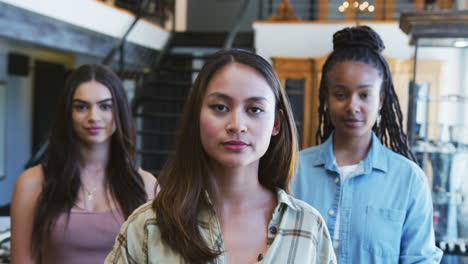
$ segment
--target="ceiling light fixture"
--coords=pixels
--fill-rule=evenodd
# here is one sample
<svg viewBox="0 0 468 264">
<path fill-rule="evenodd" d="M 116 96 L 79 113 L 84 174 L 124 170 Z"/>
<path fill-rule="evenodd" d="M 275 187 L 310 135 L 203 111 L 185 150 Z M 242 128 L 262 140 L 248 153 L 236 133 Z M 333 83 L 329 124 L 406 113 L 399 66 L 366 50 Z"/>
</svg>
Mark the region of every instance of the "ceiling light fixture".
<svg viewBox="0 0 468 264">
<path fill-rule="evenodd" d="M 372 13 L 375 11 L 375 7 L 372 5 L 367 1 L 365 1 L 361 3 L 358 1 L 349 1 L 345 0 L 338 8 L 338 11 L 341 13 L 345 12 L 348 8 L 352 8 L 354 11 L 355 12 L 359 12 L 363 13 L 365 12 Z"/>
</svg>

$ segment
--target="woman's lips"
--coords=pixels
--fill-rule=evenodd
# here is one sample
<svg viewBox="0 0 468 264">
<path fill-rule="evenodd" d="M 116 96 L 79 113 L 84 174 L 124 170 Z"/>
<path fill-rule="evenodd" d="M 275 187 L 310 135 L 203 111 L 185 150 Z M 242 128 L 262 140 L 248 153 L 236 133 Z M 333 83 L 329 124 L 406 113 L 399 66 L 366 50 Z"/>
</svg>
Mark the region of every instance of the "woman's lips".
<svg viewBox="0 0 468 264">
<path fill-rule="evenodd" d="M 101 127 L 89 127 L 91 128 L 86 128 L 87 132 L 92 135 L 98 134 L 103 128 Z"/>
<path fill-rule="evenodd" d="M 249 146 L 248 145 L 248 144 L 242 141 L 228 141 L 223 143 L 224 147 L 230 150 L 242 150 Z"/>
<path fill-rule="evenodd" d="M 358 127 L 362 121 L 355 119 L 347 119 L 344 121 L 346 126 L 351 127 Z"/>
</svg>

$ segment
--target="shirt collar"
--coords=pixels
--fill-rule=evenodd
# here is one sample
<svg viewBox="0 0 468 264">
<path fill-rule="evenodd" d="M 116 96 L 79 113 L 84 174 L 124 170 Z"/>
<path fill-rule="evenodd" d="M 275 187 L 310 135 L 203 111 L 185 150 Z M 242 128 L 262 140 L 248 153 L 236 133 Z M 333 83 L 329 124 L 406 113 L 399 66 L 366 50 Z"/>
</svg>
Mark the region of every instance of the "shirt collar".
<svg viewBox="0 0 468 264">
<path fill-rule="evenodd" d="M 291 208 L 295 210 L 298 210 L 298 208 L 295 202 L 290 195 L 289 195 L 283 190 L 279 188 L 277 188 L 276 191 L 277 191 L 278 205 L 284 204 Z"/>
<path fill-rule="evenodd" d="M 215 212 L 209 196 L 208 192 L 204 191 L 208 201 L 208 206 L 207 208 L 203 208 L 200 213 L 198 219 L 201 225 L 204 226 L 208 226 L 208 224 L 212 219 L 215 214 Z M 296 203 L 292 198 L 292 196 L 288 195 L 283 189 L 277 188 L 276 187 L 276 192 L 278 201 L 277 208 L 279 210 L 283 203 L 284 204 L 294 210 L 300 210 L 297 208 L 299 208 Z"/>
<path fill-rule="evenodd" d="M 363 162 L 364 174 L 370 173 L 373 169 L 377 169 L 386 172 L 388 168 L 388 161 L 386 157 L 386 153 L 385 148 L 381 143 L 377 136 L 372 131 L 372 141 L 371 146 L 367 155 Z M 338 166 L 333 151 L 333 137 L 334 133 L 332 133 L 324 143 L 316 147 L 317 149 L 317 154 L 312 160 L 312 165 L 317 166 L 323 165 L 326 169 L 338 172 Z"/>
</svg>

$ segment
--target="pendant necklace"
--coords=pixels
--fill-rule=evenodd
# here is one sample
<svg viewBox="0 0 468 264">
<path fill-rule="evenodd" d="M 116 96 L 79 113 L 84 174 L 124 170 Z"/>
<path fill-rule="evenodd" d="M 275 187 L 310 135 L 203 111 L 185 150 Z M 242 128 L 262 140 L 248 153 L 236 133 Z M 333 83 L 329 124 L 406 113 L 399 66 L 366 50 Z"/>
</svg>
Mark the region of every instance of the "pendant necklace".
<svg viewBox="0 0 468 264">
<path fill-rule="evenodd" d="M 99 186 L 95 186 L 91 191 L 87 189 L 87 188 L 83 186 L 84 189 L 87 195 L 86 196 L 88 201 L 92 201 L 94 198 L 94 194 L 98 187 Z"/>
</svg>

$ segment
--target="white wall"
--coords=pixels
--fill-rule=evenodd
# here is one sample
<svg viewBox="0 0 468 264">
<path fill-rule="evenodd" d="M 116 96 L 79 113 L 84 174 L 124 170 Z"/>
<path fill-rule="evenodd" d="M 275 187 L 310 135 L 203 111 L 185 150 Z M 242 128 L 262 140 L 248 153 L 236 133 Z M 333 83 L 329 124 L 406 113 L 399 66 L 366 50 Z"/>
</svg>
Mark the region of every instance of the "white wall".
<svg viewBox="0 0 468 264">
<path fill-rule="evenodd" d="M 7 88 L 6 83 L 2 83 L 4 82 L 1 78 L 0 81 L 0 179 L 4 177 L 6 173 L 6 147 L 2 147 L 6 145 L 6 121 L 7 115 L 6 111 L 7 103 L 6 98 L 7 100 Z"/>
<path fill-rule="evenodd" d="M 176 0 L 175 5 L 175 10 L 176 16 L 175 21 L 176 25 L 175 26 L 175 30 L 179 32 L 183 32 L 186 31 L 187 27 L 187 13 L 188 5 L 187 0 Z"/>
<path fill-rule="evenodd" d="M 257 22 L 253 25 L 255 33 L 255 48 L 258 54 L 269 60 L 272 56 L 295 57 L 319 57 L 327 55 L 332 49 L 332 37 L 335 32 L 346 27 L 355 26 L 355 23 L 322 23 L 314 22 L 292 23 L 277 23 Z M 407 35 L 400 30 L 397 22 L 381 23 L 370 23 L 366 23 L 380 34 L 386 46 L 384 53 L 385 56 L 398 59 L 408 59 L 412 57 L 414 53 L 414 48 L 409 45 L 409 39 Z"/>
<path fill-rule="evenodd" d="M 68 23 L 80 27 L 90 30 L 116 38 L 121 38 L 134 20 L 134 16 L 128 12 L 117 9 L 95 0 L 0 0 L 2 2 L 15 6 Z M 169 33 L 155 24 L 144 20 L 140 20 L 128 36 L 127 41 L 149 48 L 159 50 L 162 48 L 169 36 Z"/>
<path fill-rule="evenodd" d="M 6 144 L 0 147 L 6 148 L 6 177 L 0 180 L 0 206 L 10 202 L 13 189 L 16 179 L 22 172 L 25 164 L 31 156 L 32 140 L 32 123 L 33 81 L 33 60 L 36 59 L 63 64 L 69 68 L 73 68 L 75 61 L 74 55 L 67 53 L 53 51 L 39 48 L 15 42 L 0 39 L 0 80 L 7 81 L 7 97 Z M 15 52 L 30 56 L 30 72 L 28 76 L 16 76 L 8 75 L 7 68 L 7 57 L 9 52 Z"/>
<path fill-rule="evenodd" d="M 441 75 L 442 79 L 441 83 L 444 85 L 440 87 L 439 96 L 440 96 L 457 94 L 459 89 L 461 77 L 460 66 L 460 61 L 461 49 L 448 48 L 444 47 L 430 47 L 432 48 L 421 47 L 418 51 L 418 60 L 430 59 L 444 61 Z M 457 120 L 457 116 L 455 108 L 455 104 L 448 102 L 433 102 L 440 104 L 439 120 L 444 123 L 454 125 Z"/>
<path fill-rule="evenodd" d="M 460 101 L 450 100 L 443 100 L 443 98 L 449 95 L 455 95 L 468 96 L 467 76 L 468 72 L 467 68 L 468 64 L 467 49 L 454 48 L 450 47 L 422 47 L 418 49 L 418 60 L 430 59 L 433 60 L 439 60 L 444 62 L 441 75 L 442 78 L 440 90 L 438 94 L 439 98 L 435 98 L 430 104 L 439 104 L 438 123 L 429 124 L 436 130 L 440 130 L 440 125 L 451 126 L 455 127 L 454 135 L 456 141 L 462 141 L 468 144 L 468 120 L 466 120 L 468 106 Z M 447 130 L 443 130 L 437 133 L 444 141 L 448 140 Z"/>
<path fill-rule="evenodd" d="M 461 112 L 462 113 L 460 118 L 464 124 L 462 131 L 460 133 L 464 143 L 468 145 L 468 49 L 464 49 L 461 57 L 465 63 L 463 69 L 462 75 L 461 78 L 462 78 L 460 88 L 460 94 L 464 95 L 465 99 L 465 104 L 461 106 L 459 112 Z M 468 180 L 465 186 L 467 186 L 468 188 Z"/>
</svg>

